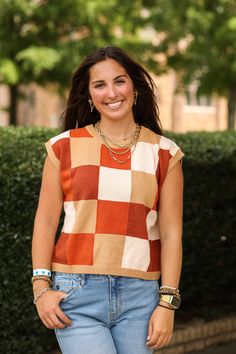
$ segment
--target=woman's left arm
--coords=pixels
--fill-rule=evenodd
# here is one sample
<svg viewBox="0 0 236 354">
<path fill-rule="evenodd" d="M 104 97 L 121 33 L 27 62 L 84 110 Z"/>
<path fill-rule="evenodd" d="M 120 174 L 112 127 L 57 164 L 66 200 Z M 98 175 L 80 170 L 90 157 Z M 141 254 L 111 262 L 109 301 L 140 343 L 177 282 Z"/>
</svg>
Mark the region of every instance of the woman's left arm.
<svg viewBox="0 0 236 354">
<path fill-rule="evenodd" d="M 164 181 L 160 194 L 158 214 L 161 245 L 161 271 L 162 285 L 178 288 L 180 278 L 182 263 L 182 225 L 183 203 L 183 176 L 181 163 L 179 162 L 168 172 Z M 172 336 L 174 321 L 174 312 L 175 311 L 158 306 L 153 313 L 149 322 L 147 346 L 158 349 L 168 344 Z M 164 306 L 169 306 L 165 302 Z"/>
</svg>

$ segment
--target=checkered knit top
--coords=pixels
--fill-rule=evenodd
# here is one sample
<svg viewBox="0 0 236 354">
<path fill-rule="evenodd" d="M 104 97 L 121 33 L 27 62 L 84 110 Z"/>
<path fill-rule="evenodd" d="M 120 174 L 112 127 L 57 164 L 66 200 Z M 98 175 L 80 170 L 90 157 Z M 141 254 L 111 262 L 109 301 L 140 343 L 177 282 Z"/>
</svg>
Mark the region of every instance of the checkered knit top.
<svg viewBox="0 0 236 354">
<path fill-rule="evenodd" d="M 79 128 L 66 131 L 50 139 L 45 145 L 50 159 L 60 173 L 61 184 L 64 195 L 64 224 L 54 250 L 52 260 L 52 271 L 75 273 L 106 274 L 133 277 L 152 280 L 160 278 L 160 237 L 158 229 L 158 218 L 157 207 L 160 190 L 166 175 L 183 156 L 183 154 L 178 146 L 168 138 L 161 136 L 142 126 L 138 141 L 130 159 L 123 164 L 121 164 L 114 160 L 91 124 L 83 128 Z M 125 160 L 129 153 L 121 156 Z"/>
</svg>

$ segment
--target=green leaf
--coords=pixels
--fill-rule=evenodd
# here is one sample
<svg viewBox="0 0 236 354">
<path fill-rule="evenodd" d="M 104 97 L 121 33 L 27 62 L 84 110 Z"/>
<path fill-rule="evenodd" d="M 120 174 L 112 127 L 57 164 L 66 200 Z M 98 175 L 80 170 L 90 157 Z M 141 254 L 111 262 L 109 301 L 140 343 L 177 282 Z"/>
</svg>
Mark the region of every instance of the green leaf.
<svg viewBox="0 0 236 354">
<path fill-rule="evenodd" d="M 17 67 L 14 62 L 8 59 L 3 59 L 1 60 L 0 61 L 0 82 L 6 83 L 10 85 L 14 85 L 14 84 L 18 83 L 19 79 L 19 72 Z"/>
<path fill-rule="evenodd" d="M 31 47 L 21 51 L 16 55 L 16 59 L 20 61 L 25 70 L 31 70 L 34 74 L 36 77 L 40 75 L 43 70 L 52 70 L 57 63 L 59 62 L 60 58 L 60 53 L 52 48 L 31 46 Z"/>
</svg>

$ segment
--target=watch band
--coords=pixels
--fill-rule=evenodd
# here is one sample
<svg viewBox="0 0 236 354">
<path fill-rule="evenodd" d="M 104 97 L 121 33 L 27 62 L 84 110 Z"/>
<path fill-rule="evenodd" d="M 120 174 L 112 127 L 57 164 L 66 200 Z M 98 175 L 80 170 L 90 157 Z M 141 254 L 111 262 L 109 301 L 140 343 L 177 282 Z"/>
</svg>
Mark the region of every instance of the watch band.
<svg viewBox="0 0 236 354">
<path fill-rule="evenodd" d="M 172 308 L 177 309 L 180 307 L 181 301 L 181 300 L 180 296 L 173 295 L 161 294 L 160 295 L 160 300 L 169 304 Z"/>
</svg>

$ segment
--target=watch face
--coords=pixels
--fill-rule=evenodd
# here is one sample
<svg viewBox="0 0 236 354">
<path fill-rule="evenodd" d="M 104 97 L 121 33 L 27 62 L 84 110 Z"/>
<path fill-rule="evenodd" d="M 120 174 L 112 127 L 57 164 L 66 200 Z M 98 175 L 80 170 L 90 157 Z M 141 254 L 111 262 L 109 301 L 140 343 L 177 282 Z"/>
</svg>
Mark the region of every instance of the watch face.
<svg viewBox="0 0 236 354">
<path fill-rule="evenodd" d="M 182 300 L 178 298 L 174 296 L 173 295 L 171 303 L 174 307 L 178 308 L 180 305 L 181 301 Z"/>
</svg>

